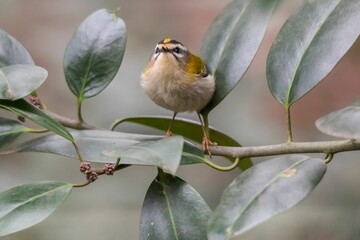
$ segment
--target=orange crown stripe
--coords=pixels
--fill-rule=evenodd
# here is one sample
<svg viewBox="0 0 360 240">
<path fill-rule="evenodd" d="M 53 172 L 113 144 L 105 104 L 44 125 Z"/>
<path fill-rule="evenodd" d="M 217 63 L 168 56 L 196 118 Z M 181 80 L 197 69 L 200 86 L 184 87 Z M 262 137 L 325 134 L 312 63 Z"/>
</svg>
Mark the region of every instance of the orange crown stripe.
<svg viewBox="0 0 360 240">
<path fill-rule="evenodd" d="M 170 38 L 165 38 L 163 41 L 163 43 L 168 43 L 172 41 L 172 39 Z"/>
</svg>

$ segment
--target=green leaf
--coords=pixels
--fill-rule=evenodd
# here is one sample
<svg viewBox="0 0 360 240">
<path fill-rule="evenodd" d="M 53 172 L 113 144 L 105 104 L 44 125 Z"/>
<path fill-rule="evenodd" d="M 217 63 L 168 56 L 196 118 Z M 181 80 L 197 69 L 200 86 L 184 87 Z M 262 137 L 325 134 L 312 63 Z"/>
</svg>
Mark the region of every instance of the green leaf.
<svg viewBox="0 0 360 240">
<path fill-rule="evenodd" d="M 120 147 L 124 147 L 135 144 L 140 143 L 141 140 L 159 139 L 154 137 L 147 137 L 144 135 L 135 135 L 110 131 L 96 130 L 74 130 L 70 132 L 78 146 L 82 154 L 83 159 L 90 162 L 97 162 L 106 163 L 111 162 L 115 163 L 116 159 L 107 157 L 102 154 L 103 151 L 108 149 Z M 72 144 L 72 143 L 60 136 L 51 134 L 32 139 L 23 143 L 13 146 L 5 153 L 12 152 L 39 152 L 56 154 L 73 158 L 79 158 Z M 130 163 L 126 159 L 122 159 L 121 163 Z"/>
<path fill-rule="evenodd" d="M 69 43 L 64 56 L 64 70 L 67 83 L 72 92 L 77 96 L 79 103 L 85 98 L 93 97 L 105 89 L 115 76 L 119 68 L 123 58 L 126 42 L 126 29 L 124 21 L 120 18 L 116 16 L 116 12 L 112 12 L 108 10 L 102 9 L 95 12 L 88 17 L 84 21 L 77 30 Z"/>
<path fill-rule="evenodd" d="M 195 141 L 201 144 L 203 133 L 200 124 L 194 121 L 186 119 L 176 118 L 173 123 L 171 129 L 173 133 L 181 135 L 187 138 Z M 169 125 L 172 118 L 168 117 L 150 117 L 140 116 L 138 117 L 131 117 L 122 119 L 118 121 L 119 124 L 127 122 L 139 124 L 150 127 L 166 131 Z M 229 136 L 222 132 L 211 127 L 209 129 L 209 136 L 211 141 L 215 142 L 219 145 L 224 146 L 233 146 L 237 147 L 241 146 L 238 142 Z M 242 170 L 247 169 L 252 166 L 252 161 L 248 158 L 241 160 L 239 166 Z"/>
<path fill-rule="evenodd" d="M 28 128 L 24 127 L 22 124 L 17 121 L 0 117 L 0 149 L 7 145 L 11 144 L 13 142 L 18 138 L 28 131 Z"/>
<path fill-rule="evenodd" d="M 359 122 L 360 116 L 360 97 L 350 105 L 344 108 L 331 113 L 327 115 L 322 117 L 316 121 L 316 127 L 322 132 L 328 135 L 348 139 L 360 139 L 360 126 Z"/>
<path fill-rule="evenodd" d="M 184 143 L 181 161 L 180 165 L 186 165 L 198 163 L 205 163 L 204 161 L 205 157 L 204 153 L 198 148 L 191 143 L 184 141 Z"/>
<path fill-rule="evenodd" d="M 7 66 L 0 69 L 0 99 L 16 100 L 24 97 L 28 95 L 39 87 L 46 79 L 48 74 L 46 70 L 38 66 L 32 65 L 17 64 L 15 65 Z"/>
<path fill-rule="evenodd" d="M 170 173 L 174 175 L 180 163 L 184 141 L 181 136 L 173 136 L 175 137 L 166 138 L 158 140 L 151 140 L 124 147 L 119 147 L 112 150 L 102 152 L 107 156 L 112 157 L 116 159 L 122 157 L 120 158 L 132 159 L 134 163 L 131 164 L 153 165 L 157 166 L 161 168 L 165 171 Z"/>
<path fill-rule="evenodd" d="M 34 62 L 31 56 L 21 43 L 20 43 L 13 37 L 6 32 L 0 29 L 0 67 L 3 67 L 16 64 L 29 64 L 33 66 Z"/>
<path fill-rule="evenodd" d="M 15 101 L 5 100 L 0 100 L 0 108 L 3 108 L 30 120 L 51 131 L 73 142 L 74 140 L 68 130 L 59 123 L 47 115 L 37 108 L 30 104 L 26 100 L 20 99 Z"/>
<path fill-rule="evenodd" d="M 41 182 L 29 184 L 19 186 L 0 193 L 0 237 L 28 228 L 40 222 L 46 218 L 51 214 L 64 202 L 71 192 L 72 186 L 71 184 L 58 182 Z"/>
<path fill-rule="evenodd" d="M 140 235 L 140 240 L 165 240 L 174 239 L 181 240 L 194 239 L 199 240 L 206 239 L 206 225 L 211 213 L 210 209 L 206 203 L 195 189 L 181 179 L 164 173 L 160 171 L 157 177 L 150 186 L 146 194 L 141 214 Z"/>
<path fill-rule="evenodd" d="M 300 155 L 292 155 L 290 156 L 285 156 L 266 161 L 256 165 L 239 175 L 225 190 L 221 198 L 219 206 L 215 210 L 209 221 L 208 230 L 208 240 L 214 240 L 231 239 L 264 221 L 292 207 L 306 197 L 317 185 L 321 180 L 326 170 L 326 165 L 322 160 Z"/>
<path fill-rule="evenodd" d="M 335 66 L 357 39 L 360 32 L 360 1 L 356 0 L 307 0 L 299 10 L 288 19 L 280 31 L 270 51 L 267 61 L 267 74 L 268 84 L 271 92 L 276 99 L 286 107 L 289 106 L 300 98 L 317 85 Z"/>
<path fill-rule="evenodd" d="M 163 138 L 162 136 L 157 136 L 133 134 L 101 130 L 84 130 L 78 131 L 74 130 L 70 132 L 78 146 L 82 154 L 83 159 L 90 162 L 109 163 L 116 163 L 116 158 L 103 155 L 102 152 L 111 149 L 116 149 L 122 147 L 126 148 L 128 146 L 151 140 L 159 140 Z M 71 143 L 62 137 L 55 135 L 47 135 L 34 139 L 30 140 L 7 149 L 5 153 L 26 152 L 39 152 L 56 154 L 73 158 L 79 158 Z M 198 149 L 190 143 L 184 142 L 181 164 L 183 165 L 188 164 L 203 163 L 204 154 Z M 130 158 L 122 157 L 120 164 L 143 164 L 148 165 L 148 162 L 134 160 Z"/>
<path fill-rule="evenodd" d="M 203 109 L 202 113 L 207 114 L 223 100 L 241 79 L 250 65 L 255 55 L 264 36 L 267 26 L 277 2 L 277 0 L 235 0 L 227 6 L 215 20 L 205 35 L 201 49 L 200 54 L 206 63 L 211 73 L 214 73 L 216 80 L 216 87 L 214 95 L 212 99 L 207 106 Z"/>
</svg>

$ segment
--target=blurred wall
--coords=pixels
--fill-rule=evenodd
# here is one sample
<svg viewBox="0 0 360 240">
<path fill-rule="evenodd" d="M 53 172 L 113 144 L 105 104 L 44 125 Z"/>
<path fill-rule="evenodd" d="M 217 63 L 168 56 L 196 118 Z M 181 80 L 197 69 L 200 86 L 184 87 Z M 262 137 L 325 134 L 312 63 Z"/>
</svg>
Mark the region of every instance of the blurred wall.
<svg viewBox="0 0 360 240">
<path fill-rule="evenodd" d="M 0 0 L 0 27 L 20 41 L 32 55 L 36 63 L 49 71 L 49 78 L 38 91 L 42 99 L 53 111 L 71 117 L 76 117 L 76 100 L 68 89 L 64 77 L 62 63 L 65 48 L 74 31 L 87 16 L 99 8 L 120 8 L 120 16 L 126 21 L 128 32 L 127 48 L 120 71 L 109 87 L 99 95 L 84 102 L 83 115 L 88 122 L 107 128 L 115 119 L 135 115 L 172 115 L 167 111 L 157 106 L 146 97 L 139 84 L 139 77 L 156 43 L 164 37 L 171 37 L 182 42 L 196 54 L 199 50 L 203 36 L 215 17 L 229 1 L 203 0 L 193 1 L 87 0 L 42 1 L 38 0 Z M 36 226 L 5 238 L 9 240 L 26 239 L 137 239 L 141 205 L 147 189 L 155 175 L 155 169 L 150 167 L 132 167 L 111 177 L 101 177 L 98 181 L 83 189 L 75 189 L 65 204 L 46 220 Z M 344 153 L 336 156 L 322 182 L 310 196 L 295 208 L 249 231 L 242 239 L 356 239 L 360 239 L 360 195 L 358 190 L 360 177 L 357 173 L 359 154 Z M 240 83 L 210 115 L 210 124 L 230 134 L 245 146 L 280 143 L 286 140 L 283 109 L 268 91 L 265 74 L 266 56 L 279 29 L 287 17 L 295 10 L 301 0 L 282 1 L 272 19 L 264 40 L 252 65 Z M 326 79 L 293 107 L 293 121 L 294 141 L 312 141 L 332 138 L 319 134 L 313 122 L 324 114 L 345 106 L 360 95 L 360 42 L 357 42 Z M 78 162 L 71 159 L 42 154 L 17 154 L 9 156 L 0 156 L 0 191 L 18 184 L 44 180 L 55 180 L 73 182 L 84 181 L 78 171 Z M 220 173 L 205 166 L 185 166 L 180 169 L 179 174 L 200 192 L 212 208 L 216 206 L 223 190 L 239 172 Z M 120 130 L 132 132 L 151 133 L 155 131 L 132 125 L 126 125 Z M 194 114 L 184 113 L 181 117 L 196 119 Z M 229 164 L 221 159 L 220 164 Z"/>
</svg>

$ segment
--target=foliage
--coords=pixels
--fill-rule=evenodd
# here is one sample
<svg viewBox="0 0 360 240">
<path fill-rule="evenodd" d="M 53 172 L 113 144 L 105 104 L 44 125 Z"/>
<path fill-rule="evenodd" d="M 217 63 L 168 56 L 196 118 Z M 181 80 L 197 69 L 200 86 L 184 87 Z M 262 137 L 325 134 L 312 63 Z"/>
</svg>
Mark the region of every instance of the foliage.
<svg viewBox="0 0 360 240">
<path fill-rule="evenodd" d="M 38 97 L 36 91 L 47 77 L 47 71 L 36 65 L 28 52 L 15 38 L 0 29 L 0 107 L 39 125 L 43 129 L 33 129 L 25 126 L 23 122 L 0 117 L 0 148 L 3 154 L 14 154 L 18 152 L 41 152 L 71 157 L 80 161 L 80 171 L 86 176 L 86 183 L 78 185 L 58 182 L 41 182 L 22 185 L 0 193 L 0 236 L 4 236 L 29 227 L 43 220 L 59 207 L 75 187 L 84 187 L 94 181 L 102 174 L 111 175 L 131 165 L 150 165 L 158 168 L 158 175 L 149 187 L 142 209 L 140 229 L 140 239 L 191 239 L 231 239 L 258 224 L 294 206 L 308 195 L 322 180 L 329 162 L 338 151 L 360 150 L 360 133 L 357 121 L 359 113 L 359 99 L 347 107 L 320 118 L 316 123 L 317 127 L 326 134 L 348 139 L 344 142 L 330 141 L 307 146 L 293 142 L 290 115 L 290 107 L 317 85 L 334 67 L 358 38 L 360 31 L 360 2 L 356 0 L 305 0 L 303 5 L 287 20 L 274 41 L 267 59 L 267 80 L 271 93 L 285 108 L 288 133 L 288 142 L 278 146 L 244 147 L 230 136 L 208 125 L 208 115 L 230 92 L 241 79 L 252 62 L 264 36 L 268 24 L 277 4 L 278 0 L 234 0 L 217 17 L 205 35 L 200 54 L 216 78 L 216 89 L 213 99 L 202 111 L 210 138 L 219 144 L 210 148 L 213 154 L 226 157 L 234 163 L 228 167 L 218 166 L 205 156 L 200 145 L 202 132 L 198 123 L 184 119 L 174 121 L 173 132 L 179 135 L 168 138 L 155 135 L 145 135 L 115 131 L 116 127 L 125 122 L 131 122 L 166 131 L 170 119 L 166 117 L 129 117 L 115 121 L 110 130 L 105 130 L 86 124 L 81 113 L 81 103 L 87 99 L 95 96 L 107 87 L 114 78 L 121 64 L 125 50 L 127 33 L 125 23 L 118 15 L 118 10 L 113 11 L 102 9 L 93 13 L 81 24 L 68 44 L 64 59 L 64 71 L 67 84 L 77 99 L 79 120 L 71 120 L 50 112 Z M 206 164 L 218 170 L 230 170 L 238 167 L 243 170 L 225 190 L 217 208 L 213 212 L 198 192 L 183 180 L 175 176 L 179 166 L 188 164 Z M 310 152 L 321 152 L 328 155 L 325 160 L 301 155 L 285 155 L 253 165 L 249 157 L 278 155 Z M 18 141 L 22 135 L 49 131 L 53 133 L 23 141 Z M 90 161 L 105 164 L 102 169 L 91 168 Z M 23 98 L 30 94 L 30 98 Z"/>
</svg>

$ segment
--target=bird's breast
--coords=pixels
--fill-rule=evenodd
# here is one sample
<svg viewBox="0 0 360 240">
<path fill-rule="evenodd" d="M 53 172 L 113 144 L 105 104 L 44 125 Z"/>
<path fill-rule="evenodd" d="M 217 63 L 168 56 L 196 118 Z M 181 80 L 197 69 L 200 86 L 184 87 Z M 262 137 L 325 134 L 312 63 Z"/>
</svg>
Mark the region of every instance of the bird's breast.
<svg viewBox="0 0 360 240">
<path fill-rule="evenodd" d="M 141 78 L 141 84 L 144 89 L 146 94 L 158 105 L 175 112 L 198 111 L 210 100 L 214 90 L 214 83 L 213 79 L 198 79 L 193 76 L 191 76 L 179 67 L 172 64 L 157 64 L 163 61 L 170 61 L 167 59 L 162 59 L 158 59 L 153 66 L 142 73 Z"/>
</svg>

